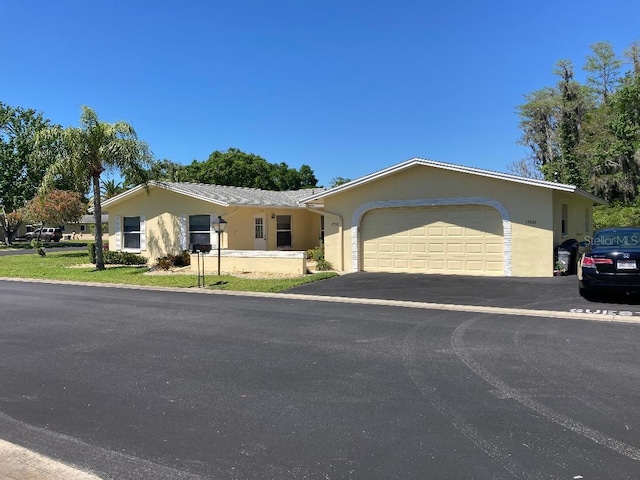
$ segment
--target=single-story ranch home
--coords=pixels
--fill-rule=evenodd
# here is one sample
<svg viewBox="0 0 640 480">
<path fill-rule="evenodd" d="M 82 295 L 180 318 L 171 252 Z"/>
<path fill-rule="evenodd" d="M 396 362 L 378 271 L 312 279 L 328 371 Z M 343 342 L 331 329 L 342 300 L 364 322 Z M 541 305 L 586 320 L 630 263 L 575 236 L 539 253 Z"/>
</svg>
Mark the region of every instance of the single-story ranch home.
<svg viewBox="0 0 640 480">
<path fill-rule="evenodd" d="M 109 214 L 109 249 L 132 251 L 148 257 L 151 263 L 161 256 L 202 245 L 212 245 L 211 251 L 202 254 L 212 271 L 217 262 L 218 236 L 212 225 L 220 216 L 227 224 L 220 238 L 222 271 L 284 271 L 305 272 L 304 251 L 324 242 L 326 259 L 336 270 L 346 272 L 362 271 L 454 274 L 496 276 L 553 276 L 554 248 L 568 238 L 583 240 L 591 233 L 593 206 L 605 201 L 573 186 L 480 169 L 416 158 L 392 166 L 330 189 L 311 189 L 281 192 L 226 186 L 152 181 L 147 187 L 139 186 L 103 202 L 103 210 Z"/>
</svg>

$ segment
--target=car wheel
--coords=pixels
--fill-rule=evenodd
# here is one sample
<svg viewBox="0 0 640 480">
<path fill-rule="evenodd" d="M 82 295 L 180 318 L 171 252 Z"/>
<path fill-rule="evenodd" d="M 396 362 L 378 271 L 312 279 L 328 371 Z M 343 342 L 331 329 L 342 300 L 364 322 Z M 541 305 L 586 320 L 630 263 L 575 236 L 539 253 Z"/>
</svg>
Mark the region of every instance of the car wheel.
<svg viewBox="0 0 640 480">
<path fill-rule="evenodd" d="M 583 287 L 579 287 L 579 292 L 580 296 L 587 300 L 591 301 L 594 300 L 595 296 L 596 296 L 594 292 L 588 289 Z"/>
</svg>

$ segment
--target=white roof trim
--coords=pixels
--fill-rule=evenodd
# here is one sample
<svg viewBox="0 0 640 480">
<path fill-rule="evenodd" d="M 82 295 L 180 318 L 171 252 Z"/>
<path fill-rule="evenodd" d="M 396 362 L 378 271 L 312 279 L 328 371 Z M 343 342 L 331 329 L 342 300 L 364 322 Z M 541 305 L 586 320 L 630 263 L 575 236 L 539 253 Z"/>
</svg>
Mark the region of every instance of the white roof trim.
<svg viewBox="0 0 640 480">
<path fill-rule="evenodd" d="M 511 174 L 447 163 L 419 158 L 414 158 L 386 168 L 330 189 L 324 192 L 306 197 L 300 200 L 301 203 L 309 203 L 326 197 L 370 182 L 413 166 L 420 165 L 464 173 L 492 178 L 561 191 L 578 194 L 591 200 L 595 203 L 605 204 L 606 201 L 572 185 L 551 182 L 518 176 Z"/>
<path fill-rule="evenodd" d="M 212 198 L 207 191 L 199 192 L 189 188 L 183 187 L 180 183 L 156 181 L 149 181 L 146 187 L 156 187 L 222 207 L 253 207 L 287 209 L 305 209 L 306 205 L 294 198 L 290 198 L 287 194 L 291 192 L 295 193 L 300 191 L 279 192 L 250 188 L 201 184 L 184 184 L 198 187 L 219 188 L 221 191 L 218 198 Z M 145 185 L 139 185 L 126 191 L 103 202 L 102 206 L 105 211 L 111 206 L 122 202 L 133 196 L 137 195 L 141 190 L 146 188 Z M 259 193 L 280 194 L 282 203 L 278 203 L 278 198 L 266 198 Z M 232 190 L 237 189 L 238 194 Z M 250 201 L 253 196 L 254 200 Z"/>
<path fill-rule="evenodd" d="M 219 201 L 196 194 L 195 193 L 186 191 L 169 183 L 157 181 L 151 181 L 146 185 L 149 187 L 159 187 L 177 193 L 218 205 L 228 207 L 228 203 Z M 113 204 L 119 203 L 127 198 L 136 194 L 141 190 L 145 189 L 145 185 L 139 185 L 130 189 L 103 202 L 101 207 L 105 208 Z"/>
</svg>

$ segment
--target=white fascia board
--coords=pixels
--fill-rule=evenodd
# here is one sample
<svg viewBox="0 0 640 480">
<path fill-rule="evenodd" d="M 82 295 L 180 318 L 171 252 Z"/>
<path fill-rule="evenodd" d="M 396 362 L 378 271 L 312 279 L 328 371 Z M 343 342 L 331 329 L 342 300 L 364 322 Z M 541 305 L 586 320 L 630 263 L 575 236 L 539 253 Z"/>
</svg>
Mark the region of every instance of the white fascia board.
<svg viewBox="0 0 640 480">
<path fill-rule="evenodd" d="M 378 171 L 360 178 L 333 188 L 321 193 L 304 198 L 299 201 L 302 203 L 308 203 L 372 181 L 377 180 L 392 173 L 398 172 L 407 168 L 418 165 L 428 166 L 453 171 L 519 183 L 527 185 L 579 194 L 592 200 L 596 203 L 606 203 L 605 201 L 586 192 L 572 185 L 558 183 L 522 177 L 506 173 L 493 171 L 436 161 L 419 158 L 414 158 L 406 161 Z"/>
</svg>

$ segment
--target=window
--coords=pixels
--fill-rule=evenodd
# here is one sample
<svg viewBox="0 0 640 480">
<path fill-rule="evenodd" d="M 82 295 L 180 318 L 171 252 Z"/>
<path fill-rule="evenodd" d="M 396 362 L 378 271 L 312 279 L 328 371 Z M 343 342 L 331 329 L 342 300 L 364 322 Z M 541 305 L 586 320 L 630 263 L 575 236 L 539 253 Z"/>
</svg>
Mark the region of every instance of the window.
<svg viewBox="0 0 640 480">
<path fill-rule="evenodd" d="M 585 223 L 584 230 L 585 234 L 589 233 L 590 231 L 590 217 L 589 213 L 590 213 L 589 209 L 586 209 L 585 212 Z"/>
<path fill-rule="evenodd" d="M 197 244 L 211 244 L 210 228 L 210 215 L 206 214 L 207 215 L 189 215 L 189 242 L 191 246 Z"/>
<path fill-rule="evenodd" d="M 123 226 L 124 248 L 127 249 L 132 249 L 139 250 L 141 247 L 141 227 L 140 216 L 136 217 L 123 217 Z"/>
<path fill-rule="evenodd" d="M 291 221 L 291 215 L 277 215 L 276 218 L 277 228 L 276 226 L 277 240 L 277 247 L 281 248 L 292 247 Z"/>
<path fill-rule="evenodd" d="M 561 228 L 561 232 L 563 236 L 568 234 L 568 208 L 567 204 L 562 204 L 562 213 Z"/>
<path fill-rule="evenodd" d="M 80 232 L 85 232 L 86 230 L 86 226 L 84 225 L 80 225 Z"/>
<path fill-rule="evenodd" d="M 320 240 L 323 244 L 324 243 L 325 229 L 325 219 L 324 215 L 321 215 L 320 218 Z"/>
</svg>

